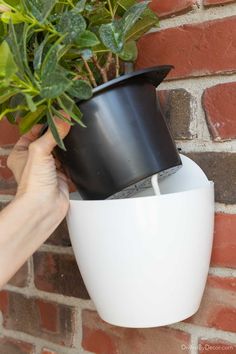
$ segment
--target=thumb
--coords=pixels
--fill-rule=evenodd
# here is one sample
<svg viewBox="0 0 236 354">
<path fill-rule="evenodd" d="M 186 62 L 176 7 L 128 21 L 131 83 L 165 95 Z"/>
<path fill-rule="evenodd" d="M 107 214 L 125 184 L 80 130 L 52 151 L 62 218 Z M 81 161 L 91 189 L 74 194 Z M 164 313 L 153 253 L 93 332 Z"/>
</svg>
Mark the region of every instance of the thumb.
<svg viewBox="0 0 236 354">
<path fill-rule="evenodd" d="M 32 148 L 32 150 L 36 149 L 38 154 L 39 153 L 45 156 L 50 155 L 52 151 L 57 144 L 54 138 L 50 129 L 48 129 L 47 132 L 30 145 L 30 151 Z M 64 139 L 69 132 L 70 128 L 70 124 L 63 120 L 58 118 L 53 118 L 55 124 L 59 134 L 62 139 Z M 66 117 L 65 118 L 69 119 L 69 117 L 64 113 L 62 114 Z"/>
</svg>

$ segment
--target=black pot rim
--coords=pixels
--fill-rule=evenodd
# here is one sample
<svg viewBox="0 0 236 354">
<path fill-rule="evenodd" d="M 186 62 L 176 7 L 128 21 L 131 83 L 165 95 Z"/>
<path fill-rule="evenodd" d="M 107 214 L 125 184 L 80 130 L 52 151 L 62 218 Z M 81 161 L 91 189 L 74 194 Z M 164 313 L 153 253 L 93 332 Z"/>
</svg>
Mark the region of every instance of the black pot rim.
<svg viewBox="0 0 236 354">
<path fill-rule="evenodd" d="M 175 68 L 174 67 L 173 65 L 163 65 L 161 66 L 157 66 L 139 70 L 123 75 L 117 78 L 100 85 L 97 87 L 93 89 L 93 94 L 99 93 L 100 92 L 117 86 L 121 83 L 125 82 L 132 78 L 141 77 L 145 78 L 152 84 L 157 87 L 159 85 L 160 81 L 160 76 L 156 75 L 162 73 L 163 75 L 163 79 L 167 76 L 171 69 Z"/>
</svg>

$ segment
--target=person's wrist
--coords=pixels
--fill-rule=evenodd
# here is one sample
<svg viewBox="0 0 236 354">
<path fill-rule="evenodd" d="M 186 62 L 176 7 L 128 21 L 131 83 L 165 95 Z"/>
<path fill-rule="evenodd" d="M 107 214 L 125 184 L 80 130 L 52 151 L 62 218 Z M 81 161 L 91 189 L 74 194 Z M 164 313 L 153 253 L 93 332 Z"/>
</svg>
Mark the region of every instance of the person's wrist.
<svg viewBox="0 0 236 354">
<path fill-rule="evenodd" d="M 37 195 L 33 197 L 30 193 L 24 192 L 26 193 L 17 193 L 13 201 L 15 205 L 16 204 L 22 209 L 20 210 L 27 212 L 29 216 L 30 216 L 34 215 L 39 221 L 42 219 L 46 218 L 48 215 L 52 215 L 53 209 L 51 203 L 47 203 L 43 202 L 43 199 L 39 198 L 37 198 Z"/>
<path fill-rule="evenodd" d="M 24 211 L 25 210 L 32 215 L 32 213 L 36 214 L 39 220 L 44 219 L 50 218 L 52 222 L 56 223 L 60 223 L 66 216 L 67 212 L 69 208 L 69 200 L 63 199 L 63 203 L 58 203 L 58 198 L 52 195 L 49 197 L 48 195 L 43 197 L 41 193 L 21 192 L 17 192 L 17 193 L 14 199 L 16 203 L 22 207 Z"/>
</svg>

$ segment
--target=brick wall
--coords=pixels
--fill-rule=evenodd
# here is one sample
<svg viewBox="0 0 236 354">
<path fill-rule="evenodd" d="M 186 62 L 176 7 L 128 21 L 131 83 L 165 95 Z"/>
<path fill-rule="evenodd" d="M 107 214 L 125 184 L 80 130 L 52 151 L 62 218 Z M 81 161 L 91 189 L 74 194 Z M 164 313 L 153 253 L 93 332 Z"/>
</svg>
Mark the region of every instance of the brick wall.
<svg viewBox="0 0 236 354">
<path fill-rule="evenodd" d="M 0 354 L 83 354 L 87 353 L 104 354 L 204 354 L 236 354 L 236 348 L 236 101 L 236 0 L 153 0 L 151 7 L 162 17 L 161 28 L 145 36 L 139 43 L 140 53 L 137 64 L 139 68 L 162 64 L 173 64 L 175 68 L 168 81 L 161 85 L 159 95 L 161 103 L 179 148 L 200 164 L 210 178 L 214 180 L 216 185 L 216 216 L 214 245 L 208 281 L 200 309 L 196 315 L 183 322 L 160 328 L 146 329 L 127 329 L 111 326 L 102 321 L 98 316 L 84 286 L 71 249 L 65 222 L 58 228 L 47 242 L 14 277 L 0 294 Z M 17 137 L 17 130 L 2 121 L 0 128 L 0 209 L 10 201 L 15 190 L 15 184 L 11 174 L 6 165 L 6 158 Z"/>
</svg>

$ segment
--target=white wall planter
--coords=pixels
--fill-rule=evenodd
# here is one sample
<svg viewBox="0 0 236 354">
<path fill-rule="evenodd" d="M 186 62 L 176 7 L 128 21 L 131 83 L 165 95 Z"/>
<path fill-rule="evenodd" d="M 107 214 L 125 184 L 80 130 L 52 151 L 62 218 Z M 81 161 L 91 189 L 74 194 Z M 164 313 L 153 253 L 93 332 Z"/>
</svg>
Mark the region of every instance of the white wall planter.
<svg viewBox="0 0 236 354">
<path fill-rule="evenodd" d="M 161 195 L 155 195 L 152 188 L 138 194 L 135 198 L 98 201 L 71 200 L 68 218 L 68 225 L 72 244 L 79 267 L 86 286 L 101 318 L 112 324 L 125 327 L 153 327 L 165 325 L 180 321 L 192 315 L 198 310 L 204 289 L 208 272 L 213 238 L 214 210 L 214 188 L 213 183 L 209 181 L 198 165 L 188 158 L 181 155 L 183 166 L 178 172 L 162 180 L 159 184 Z"/>
</svg>

